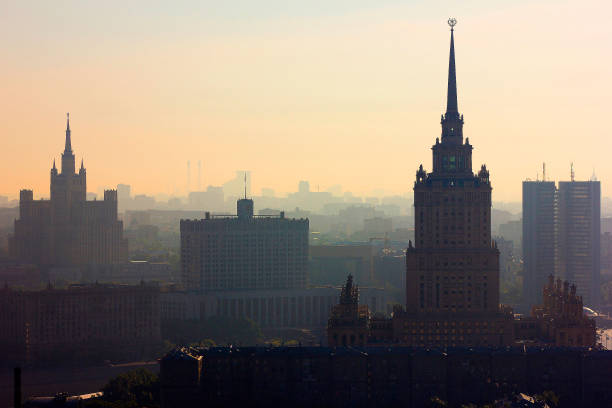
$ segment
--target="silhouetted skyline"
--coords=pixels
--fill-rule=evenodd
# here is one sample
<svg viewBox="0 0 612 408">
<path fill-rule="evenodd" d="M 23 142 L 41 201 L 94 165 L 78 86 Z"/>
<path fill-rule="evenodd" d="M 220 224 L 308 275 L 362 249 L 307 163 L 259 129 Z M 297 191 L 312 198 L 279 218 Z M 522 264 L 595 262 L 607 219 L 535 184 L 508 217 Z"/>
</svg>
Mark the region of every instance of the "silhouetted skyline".
<svg viewBox="0 0 612 408">
<path fill-rule="evenodd" d="M 202 162 L 202 185 L 220 185 L 231 178 L 236 169 L 252 170 L 254 192 L 270 187 L 279 194 L 293 190 L 300 179 L 324 190 L 337 184 L 360 196 L 377 189 L 405 195 L 411 189 L 412 165 L 429 152 L 428 142 L 440 133 L 436 123 L 443 106 L 445 55 L 435 51 L 446 45 L 445 31 L 437 28 L 451 13 L 461 21 L 458 69 L 462 111 L 470 120 L 464 132 L 476 146 L 474 161 L 487 163 L 495 176 L 494 200 L 520 200 L 520 180 L 534 178 L 545 160 L 551 179 L 569 179 L 569 162 L 575 162 L 577 180 L 589 179 L 593 171 L 602 176 L 602 195 L 611 195 L 604 175 L 612 173 L 605 145 L 609 132 L 605 119 L 608 113 L 610 41 L 612 29 L 605 19 L 612 6 L 602 1 L 570 1 L 562 3 L 522 1 L 505 4 L 477 1 L 459 5 L 451 2 L 404 4 L 395 1 L 330 4 L 318 1 L 305 4 L 274 2 L 242 2 L 228 6 L 190 1 L 171 5 L 133 2 L 129 7 L 112 2 L 106 7 L 74 1 L 33 6 L 22 2 L 7 5 L 0 19 L 5 62 L 0 69 L 7 97 L 1 102 L 0 132 L 5 135 L 0 170 L 5 175 L 0 194 L 15 197 L 21 187 L 43 192 L 48 182 L 45 172 L 51 166 L 66 111 L 71 113 L 75 149 L 86 154 L 85 159 L 92 172 L 89 185 L 111 187 L 119 182 L 130 184 L 139 194 L 172 193 L 185 189 L 185 161 Z"/>
</svg>

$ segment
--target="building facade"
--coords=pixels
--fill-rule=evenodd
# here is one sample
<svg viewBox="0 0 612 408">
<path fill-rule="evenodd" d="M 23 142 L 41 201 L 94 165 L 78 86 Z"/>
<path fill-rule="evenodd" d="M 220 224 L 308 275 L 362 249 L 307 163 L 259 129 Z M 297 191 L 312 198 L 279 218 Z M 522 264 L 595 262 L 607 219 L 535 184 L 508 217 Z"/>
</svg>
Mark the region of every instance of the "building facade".
<svg viewBox="0 0 612 408">
<path fill-rule="evenodd" d="M 576 284 L 578 294 L 583 297 L 585 305 L 597 306 L 600 300 L 601 248 L 601 232 L 600 213 L 601 203 L 600 183 L 596 181 L 575 181 L 558 182 L 557 187 L 553 181 L 523 181 L 523 250 L 524 260 L 523 309 L 528 310 L 542 302 L 540 289 L 545 285 L 548 275 L 553 274 Z"/>
<path fill-rule="evenodd" d="M 559 182 L 558 197 L 558 263 L 559 269 L 556 274 L 573 283 L 577 286 L 577 292 L 584 300 L 585 306 L 598 306 L 600 296 L 600 278 L 601 224 L 600 217 L 601 199 L 601 189 L 599 181 L 570 181 L 568 182 Z"/>
<path fill-rule="evenodd" d="M 532 308 L 530 317 L 515 320 L 515 337 L 521 341 L 535 343 L 541 345 L 553 345 L 559 347 L 595 347 L 597 342 L 596 335 L 596 324 L 594 319 L 588 317 L 584 314 L 582 297 L 577 294 L 577 286 L 566 281 L 562 282 L 559 278 L 555 281 L 553 275 L 549 275 L 547 282 L 542 288 L 542 302 Z"/>
<path fill-rule="evenodd" d="M 96 284 L 92 285 L 74 285 L 64 289 L 57 289 L 50 286 L 46 290 L 32 291 L 23 291 L 6 288 L 0 290 L 0 349 L 3 361 L 44 361 L 58 359 L 74 360 L 101 357 L 105 359 L 140 358 L 159 349 L 161 345 L 159 287 L 145 284 L 132 286 L 106 285 Z"/>
<path fill-rule="evenodd" d="M 337 303 L 341 288 L 330 287 L 314 287 L 303 289 L 220 291 L 204 294 L 163 289 L 160 300 L 162 320 L 203 320 L 210 317 L 219 316 L 233 318 L 249 318 L 265 329 L 296 328 L 308 328 L 323 332 L 327 326 L 331 310 Z M 383 311 L 388 302 L 388 293 L 382 288 L 361 288 L 363 302 L 370 311 Z"/>
<path fill-rule="evenodd" d="M 242 199 L 237 202 L 237 216 L 212 216 L 208 212 L 203 220 L 181 220 L 181 263 L 183 284 L 187 290 L 201 293 L 228 290 L 291 289 L 305 288 L 307 283 L 308 249 L 308 219 L 287 219 L 282 212 L 278 217 L 253 215 L 253 200 Z"/>
<path fill-rule="evenodd" d="M 280 406 L 305 407 L 430 407 L 433 396 L 446 401 L 450 407 L 472 404 L 480 406 L 518 392 L 534 394 L 552 390 L 558 395 L 564 406 L 583 407 L 608 406 L 610 390 L 612 386 L 612 352 L 564 348 L 552 349 L 532 348 L 510 349 L 467 349 L 429 350 L 404 347 L 342 347 L 338 348 L 316 347 L 221 347 L 206 349 L 175 349 L 160 360 L 161 407 L 239 406 L 245 407 Z"/>
<path fill-rule="evenodd" d="M 127 261 L 127 240 L 123 238 L 123 224 L 117 217 L 117 190 L 105 190 L 103 201 L 86 201 L 86 171 L 82 161 L 77 174 L 75 167 L 75 158 L 71 145 L 71 129 L 67 119 L 65 146 L 61 161 L 61 172 L 56 168 L 54 160 L 50 175 L 50 200 L 33 200 L 33 190 L 20 190 L 19 219 L 15 221 L 14 234 L 9 240 L 9 250 L 11 257 L 21 262 L 34 264 L 46 267 L 55 266 L 112 265 Z"/>
<path fill-rule="evenodd" d="M 523 304 L 526 310 L 530 310 L 533 306 L 541 303 L 541 288 L 545 285 L 548 275 L 555 273 L 556 251 L 556 218 L 557 212 L 556 187 L 554 181 L 524 181 L 522 186 L 523 226 L 523 297 Z"/>
</svg>

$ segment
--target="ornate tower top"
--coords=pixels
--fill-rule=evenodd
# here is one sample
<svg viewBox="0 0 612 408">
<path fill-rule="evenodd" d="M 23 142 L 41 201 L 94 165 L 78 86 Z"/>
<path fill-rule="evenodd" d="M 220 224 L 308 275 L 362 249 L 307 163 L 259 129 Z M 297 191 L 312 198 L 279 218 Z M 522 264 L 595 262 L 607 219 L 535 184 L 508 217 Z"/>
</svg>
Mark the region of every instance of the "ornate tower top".
<svg viewBox="0 0 612 408">
<path fill-rule="evenodd" d="M 72 150 L 71 143 L 71 133 L 69 119 L 69 113 L 67 113 L 66 135 L 65 138 L 65 149 L 62 155 L 62 174 L 75 174 L 75 157 Z"/>
<path fill-rule="evenodd" d="M 358 296 L 358 288 L 353 283 L 353 278 L 351 274 L 348 274 L 347 281 L 345 285 L 342 289 L 340 299 L 340 304 L 350 305 L 351 304 L 357 305 L 359 297 Z"/>
<path fill-rule="evenodd" d="M 449 59 L 448 82 L 447 101 L 447 105 L 446 116 L 449 117 L 449 114 L 454 114 L 458 116 L 457 91 L 456 80 L 455 60 L 454 43 L 454 27 L 458 21 L 453 18 L 448 19 L 448 24 L 451 28 L 451 38 Z"/>
<path fill-rule="evenodd" d="M 463 129 L 463 117 L 459 114 L 457 98 L 457 87 L 455 61 L 454 36 L 454 28 L 457 23 L 457 19 L 451 18 L 446 21 L 451 28 L 451 33 L 449 59 L 447 98 L 447 105 L 446 112 L 442 117 L 442 143 L 462 144 L 463 140 L 462 127 Z"/>
<path fill-rule="evenodd" d="M 72 153 L 71 142 L 71 135 L 69 119 L 69 113 L 67 113 L 67 120 L 66 131 L 65 148 L 64 153 Z"/>
</svg>

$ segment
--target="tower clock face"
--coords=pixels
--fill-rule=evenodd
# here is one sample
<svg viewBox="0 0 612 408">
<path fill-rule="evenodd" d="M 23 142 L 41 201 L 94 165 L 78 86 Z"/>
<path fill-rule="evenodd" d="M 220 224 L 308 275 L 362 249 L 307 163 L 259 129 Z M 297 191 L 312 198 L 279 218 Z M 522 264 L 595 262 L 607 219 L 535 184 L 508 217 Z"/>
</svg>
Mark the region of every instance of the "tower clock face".
<svg viewBox="0 0 612 408">
<path fill-rule="evenodd" d="M 443 156 L 442 160 L 443 162 L 442 164 L 443 170 L 455 170 L 457 166 L 457 160 L 456 156 L 452 155 L 448 156 Z"/>
</svg>

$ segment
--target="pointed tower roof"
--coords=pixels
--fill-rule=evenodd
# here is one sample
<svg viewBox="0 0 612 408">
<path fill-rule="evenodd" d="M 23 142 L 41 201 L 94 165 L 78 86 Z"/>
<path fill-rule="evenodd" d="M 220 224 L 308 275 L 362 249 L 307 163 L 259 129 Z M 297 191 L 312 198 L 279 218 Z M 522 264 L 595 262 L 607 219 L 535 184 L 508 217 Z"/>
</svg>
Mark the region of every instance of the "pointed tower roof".
<svg viewBox="0 0 612 408">
<path fill-rule="evenodd" d="M 65 149 L 64 153 L 72 153 L 71 142 L 71 134 L 69 120 L 69 113 L 67 113 L 67 119 L 66 134 L 65 145 Z"/>
<path fill-rule="evenodd" d="M 454 39 L 454 27 L 457 22 L 455 18 L 449 18 L 448 23 L 451 28 L 451 36 L 450 49 L 449 62 L 448 79 L 447 102 L 447 107 L 446 114 L 456 114 L 458 117 L 457 90 L 456 77 L 455 62 Z"/>
</svg>

